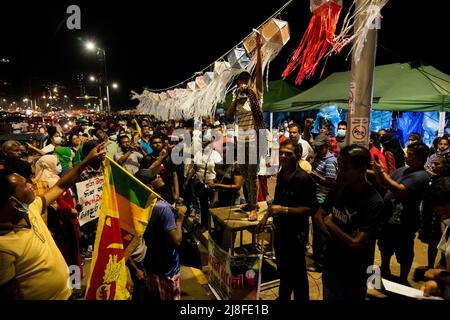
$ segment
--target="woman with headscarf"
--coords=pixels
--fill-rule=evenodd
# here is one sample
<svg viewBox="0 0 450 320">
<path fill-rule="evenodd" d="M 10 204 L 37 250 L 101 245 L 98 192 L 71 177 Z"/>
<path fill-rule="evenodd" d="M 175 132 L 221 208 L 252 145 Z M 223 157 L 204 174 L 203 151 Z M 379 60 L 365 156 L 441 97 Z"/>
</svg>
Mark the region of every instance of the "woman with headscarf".
<svg viewBox="0 0 450 320">
<path fill-rule="evenodd" d="M 74 155 L 70 148 L 66 147 L 59 146 L 55 148 L 54 153 L 57 156 L 62 168 L 62 173 L 64 174 L 68 172 L 72 167 L 72 160 Z"/>
</svg>

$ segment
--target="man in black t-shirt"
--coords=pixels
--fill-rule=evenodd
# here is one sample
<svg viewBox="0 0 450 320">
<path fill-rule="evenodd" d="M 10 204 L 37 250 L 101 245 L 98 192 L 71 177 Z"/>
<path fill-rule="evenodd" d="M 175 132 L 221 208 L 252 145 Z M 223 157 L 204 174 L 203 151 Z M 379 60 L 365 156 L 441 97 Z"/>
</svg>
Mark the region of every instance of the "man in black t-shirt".
<svg viewBox="0 0 450 320">
<path fill-rule="evenodd" d="M 365 174 L 371 160 L 370 152 L 366 148 L 356 145 L 352 145 L 342 148 L 338 164 L 338 183 L 329 193 L 325 201 L 314 216 L 315 222 L 328 237 L 325 256 L 326 264 L 322 277 L 324 300 L 364 300 L 367 288 L 366 282 L 371 272 L 367 274 L 368 268 L 373 264 L 376 238 L 375 234 L 381 217 L 383 202 L 382 198 L 371 184 L 367 182 Z"/>
<path fill-rule="evenodd" d="M 273 205 L 269 206 L 268 213 L 262 220 L 260 224 L 260 231 L 270 216 L 273 216 L 274 234 L 274 245 L 276 254 L 277 268 L 280 277 L 279 300 L 290 300 L 292 292 L 294 292 L 294 300 L 301 301 L 309 301 L 309 289 L 305 257 L 306 244 L 308 239 L 309 217 L 317 209 L 316 194 L 316 185 L 313 179 L 302 169 L 298 165 L 298 160 L 302 157 L 298 144 L 288 140 L 281 143 L 279 152 L 281 169 L 277 176 L 275 195 Z"/>
</svg>

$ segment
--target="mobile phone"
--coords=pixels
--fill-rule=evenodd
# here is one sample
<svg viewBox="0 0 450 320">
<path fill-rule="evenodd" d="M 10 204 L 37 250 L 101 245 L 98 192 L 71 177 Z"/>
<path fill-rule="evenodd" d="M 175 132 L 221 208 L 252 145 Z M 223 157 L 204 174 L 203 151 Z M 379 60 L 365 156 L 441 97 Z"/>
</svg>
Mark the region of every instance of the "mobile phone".
<svg viewBox="0 0 450 320">
<path fill-rule="evenodd" d="M 379 157 L 376 155 L 374 155 L 374 158 L 376 162 L 379 162 Z"/>
</svg>

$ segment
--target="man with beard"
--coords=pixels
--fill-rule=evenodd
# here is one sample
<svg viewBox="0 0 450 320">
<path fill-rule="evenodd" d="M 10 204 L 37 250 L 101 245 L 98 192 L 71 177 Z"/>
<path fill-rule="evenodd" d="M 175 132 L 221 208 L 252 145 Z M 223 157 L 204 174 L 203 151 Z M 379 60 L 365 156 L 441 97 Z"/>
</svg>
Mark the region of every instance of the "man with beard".
<svg viewBox="0 0 450 320">
<path fill-rule="evenodd" d="M 141 164 L 141 169 L 149 169 L 159 174 L 163 180 L 165 185 L 161 188 L 161 196 L 170 203 L 176 202 L 179 198 L 179 184 L 177 172 L 175 167 L 171 160 L 170 156 L 173 146 L 168 145 L 164 145 L 161 136 L 155 134 L 150 139 L 150 144 L 153 150 L 152 154 L 145 156 L 145 157 Z"/>
<path fill-rule="evenodd" d="M 123 135 L 119 137 L 119 145 L 122 150 L 114 155 L 114 160 L 118 162 L 122 166 L 129 172 L 133 175 L 139 170 L 141 160 L 143 159 L 143 155 L 139 152 L 138 153 L 138 148 L 135 144 L 131 144 L 128 135 Z"/>
</svg>

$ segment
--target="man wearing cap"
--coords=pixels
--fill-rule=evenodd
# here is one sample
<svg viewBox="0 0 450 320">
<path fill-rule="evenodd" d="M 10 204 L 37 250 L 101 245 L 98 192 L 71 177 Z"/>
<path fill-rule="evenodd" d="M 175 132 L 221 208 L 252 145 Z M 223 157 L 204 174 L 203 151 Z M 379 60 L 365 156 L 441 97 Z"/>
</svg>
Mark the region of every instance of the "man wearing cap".
<svg viewBox="0 0 450 320">
<path fill-rule="evenodd" d="M 182 226 L 186 211 L 184 206 L 177 206 L 175 210 L 168 202 L 158 199 L 152 211 L 151 217 L 143 237 L 147 248 L 144 259 L 144 267 L 148 275 L 147 286 L 148 284 L 150 300 L 180 300 L 181 296 L 180 281 L 180 267 L 178 247 L 181 245 L 182 237 Z M 162 178 L 152 170 L 145 169 L 137 172 L 135 177 L 159 194 L 164 184 Z"/>
<path fill-rule="evenodd" d="M 252 83 L 251 74 L 247 71 L 243 71 L 238 75 L 236 80 L 237 88 L 233 94 L 232 104 L 228 107 L 226 115 L 227 119 L 230 123 L 234 121 L 236 115 L 238 126 L 238 134 L 237 138 L 238 146 L 238 161 L 241 168 L 241 172 L 245 180 L 248 190 L 248 208 L 250 211 L 248 220 L 257 220 L 257 184 L 258 156 L 252 158 L 251 154 L 253 155 L 257 153 L 258 137 L 259 130 L 264 130 L 265 127 L 262 115 L 262 79 L 261 46 L 261 35 L 257 32 L 256 37 L 257 47 L 256 84 Z M 265 154 L 265 150 L 259 150 L 260 154 Z M 240 155 L 245 149 L 245 156 Z"/>
<path fill-rule="evenodd" d="M 316 155 L 312 165 L 313 169 L 311 175 L 316 182 L 317 190 L 317 200 L 320 206 L 323 204 L 328 193 L 334 185 L 337 177 L 337 159 L 329 150 L 329 138 L 325 135 L 318 135 L 314 141 L 314 147 Z M 316 224 L 313 224 L 313 255 L 317 271 L 320 271 L 324 265 L 325 255 L 325 250 L 326 238 L 322 231 L 318 228 Z"/>
</svg>

